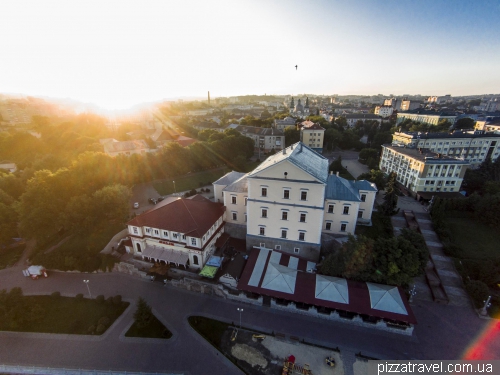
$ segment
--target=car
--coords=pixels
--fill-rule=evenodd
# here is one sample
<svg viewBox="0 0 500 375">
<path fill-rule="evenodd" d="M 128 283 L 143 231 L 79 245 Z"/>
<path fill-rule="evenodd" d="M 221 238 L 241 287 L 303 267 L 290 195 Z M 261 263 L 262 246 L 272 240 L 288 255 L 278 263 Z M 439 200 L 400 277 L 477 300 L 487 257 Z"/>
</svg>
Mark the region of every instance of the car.
<svg viewBox="0 0 500 375">
<path fill-rule="evenodd" d="M 159 197 L 158 200 L 158 202 L 160 202 L 164 200 L 166 198 L 162 197 Z"/>
<path fill-rule="evenodd" d="M 135 202 L 133 206 L 135 210 L 136 209 L 139 208 L 139 203 L 137 202 Z"/>
</svg>

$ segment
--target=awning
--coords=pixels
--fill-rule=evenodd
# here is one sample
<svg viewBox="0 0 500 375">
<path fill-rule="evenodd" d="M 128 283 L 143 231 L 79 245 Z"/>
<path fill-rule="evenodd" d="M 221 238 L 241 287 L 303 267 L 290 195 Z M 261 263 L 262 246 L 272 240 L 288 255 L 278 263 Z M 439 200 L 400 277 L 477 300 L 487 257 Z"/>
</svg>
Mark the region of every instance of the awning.
<svg viewBox="0 0 500 375">
<path fill-rule="evenodd" d="M 205 265 L 199 274 L 201 276 L 209 278 L 214 278 L 217 272 L 218 268 L 218 267 L 211 266 Z"/>
<path fill-rule="evenodd" d="M 206 263 L 207 266 L 220 267 L 222 263 L 222 257 L 212 255 Z"/>
<path fill-rule="evenodd" d="M 164 261 L 167 263 L 174 263 L 178 265 L 180 264 L 185 265 L 189 259 L 189 257 L 187 253 L 182 252 L 171 249 L 166 249 L 164 248 L 147 246 L 144 250 L 142 254 L 145 257 L 151 258 L 157 261 Z"/>
</svg>

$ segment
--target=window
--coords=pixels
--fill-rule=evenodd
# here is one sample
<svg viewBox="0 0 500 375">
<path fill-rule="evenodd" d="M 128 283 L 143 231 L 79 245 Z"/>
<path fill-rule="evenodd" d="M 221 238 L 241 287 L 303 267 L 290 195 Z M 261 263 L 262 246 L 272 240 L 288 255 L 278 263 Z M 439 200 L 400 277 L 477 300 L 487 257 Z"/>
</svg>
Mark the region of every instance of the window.
<svg viewBox="0 0 500 375">
<path fill-rule="evenodd" d="M 282 211 L 282 220 L 288 220 L 288 212 L 286 211 Z"/>
<path fill-rule="evenodd" d="M 247 202 L 248 198 L 246 196 L 244 199 L 244 205 L 247 206 Z"/>
<path fill-rule="evenodd" d="M 300 222 L 306 222 L 306 215 L 305 213 L 301 213 L 300 216 Z"/>
<path fill-rule="evenodd" d="M 335 206 L 331 204 L 329 205 L 328 206 L 328 213 L 333 213 L 334 207 Z"/>
<path fill-rule="evenodd" d="M 349 215 L 349 206 L 344 206 L 343 210 L 343 214 L 347 215 L 348 213 Z"/>
<path fill-rule="evenodd" d="M 304 241 L 305 239 L 305 233 L 303 232 L 299 232 L 299 241 Z"/>
<path fill-rule="evenodd" d="M 247 215 L 245 212 L 244 217 L 244 221 L 247 222 Z"/>
<path fill-rule="evenodd" d="M 363 216 L 363 211 L 358 211 L 358 218 L 362 218 Z"/>
<path fill-rule="evenodd" d="M 301 191 L 301 199 L 302 201 L 306 201 L 307 199 L 307 191 Z"/>
<path fill-rule="evenodd" d="M 265 243 L 260 243 L 259 247 L 261 248 L 265 248 Z"/>
<path fill-rule="evenodd" d="M 259 230 L 260 230 L 259 234 L 263 236 L 265 235 L 265 229 L 264 227 L 260 227 Z"/>
<path fill-rule="evenodd" d="M 281 250 L 281 245 L 275 245 L 275 250 Z"/>
<path fill-rule="evenodd" d="M 231 202 L 232 204 L 236 204 L 236 197 L 234 196 L 231 197 Z"/>
<path fill-rule="evenodd" d="M 327 230 L 331 230 L 331 225 L 332 223 L 331 222 L 327 222 L 325 228 Z"/>
<path fill-rule="evenodd" d="M 197 265 L 199 264 L 198 257 L 197 255 L 193 255 L 193 265 Z"/>
<path fill-rule="evenodd" d="M 133 227 L 133 230 L 134 234 L 138 234 L 138 229 L 135 227 Z"/>
<path fill-rule="evenodd" d="M 159 230 L 155 229 L 154 232 L 155 235 L 159 235 Z"/>
<path fill-rule="evenodd" d="M 285 189 L 283 192 L 283 198 L 285 199 L 289 199 L 290 191 L 291 190 Z"/>
<path fill-rule="evenodd" d="M 346 224 L 344 223 L 342 224 L 341 225 L 341 231 L 344 232 L 346 231 Z"/>
<path fill-rule="evenodd" d="M 263 197 L 267 197 L 267 188 L 263 187 L 261 190 L 261 194 Z"/>
<path fill-rule="evenodd" d="M 196 238 L 191 238 L 191 245 L 196 246 L 197 243 Z"/>
<path fill-rule="evenodd" d="M 267 209 L 262 209 L 262 216 L 261 214 L 262 218 L 267 218 Z"/>
<path fill-rule="evenodd" d="M 184 233 L 182 236 L 182 240 L 186 240 L 186 236 Z"/>
<path fill-rule="evenodd" d="M 286 230 L 282 230 L 281 233 L 281 238 L 287 238 L 287 232 Z"/>
<path fill-rule="evenodd" d="M 232 215 L 232 220 L 236 221 L 237 219 L 237 213 L 233 212 Z"/>
<path fill-rule="evenodd" d="M 168 238 L 168 232 L 167 231 L 163 231 L 163 236 Z"/>
<path fill-rule="evenodd" d="M 178 238 L 178 234 L 177 233 L 173 233 L 173 238 L 176 238 L 174 239 Z"/>
<path fill-rule="evenodd" d="M 145 228 L 147 234 L 148 232 L 148 235 L 151 231 L 150 228 Z"/>
<path fill-rule="evenodd" d="M 361 201 L 364 202 L 366 201 L 366 194 L 361 194 Z"/>
<path fill-rule="evenodd" d="M 300 250 L 300 248 L 294 248 L 294 253 L 298 254 Z"/>
</svg>

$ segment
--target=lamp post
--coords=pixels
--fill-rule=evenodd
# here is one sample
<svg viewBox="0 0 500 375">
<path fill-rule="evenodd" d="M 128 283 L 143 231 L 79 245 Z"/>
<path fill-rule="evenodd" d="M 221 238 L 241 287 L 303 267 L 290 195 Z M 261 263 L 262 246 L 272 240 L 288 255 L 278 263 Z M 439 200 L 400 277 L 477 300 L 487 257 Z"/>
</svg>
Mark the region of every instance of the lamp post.
<svg viewBox="0 0 500 375">
<path fill-rule="evenodd" d="M 176 190 L 175 181 L 173 181 L 174 191 L 175 194 L 173 195 L 176 195 Z"/>
<path fill-rule="evenodd" d="M 243 308 L 237 308 L 237 310 L 240 314 L 240 328 L 241 330 L 241 326 L 242 312 L 244 311 Z"/>
<path fill-rule="evenodd" d="M 91 300 L 92 298 L 89 286 L 89 280 L 84 280 L 82 281 L 86 284 L 89 294 Z"/>
<path fill-rule="evenodd" d="M 412 288 L 409 292 L 410 296 L 409 298 L 409 302 L 412 302 L 413 297 L 417 294 L 416 287 L 415 283 Z"/>
<path fill-rule="evenodd" d="M 484 305 L 480 312 L 482 316 L 487 316 L 487 310 L 490 306 L 491 308 L 491 295 L 486 299 L 488 300 L 484 301 Z"/>
</svg>

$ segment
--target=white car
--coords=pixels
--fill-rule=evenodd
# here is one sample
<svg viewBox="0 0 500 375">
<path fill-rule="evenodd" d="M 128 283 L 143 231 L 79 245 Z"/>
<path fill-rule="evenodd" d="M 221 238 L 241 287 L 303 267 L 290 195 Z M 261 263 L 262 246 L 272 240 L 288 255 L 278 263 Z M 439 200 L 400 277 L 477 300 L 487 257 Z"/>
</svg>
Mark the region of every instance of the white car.
<svg viewBox="0 0 500 375">
<path fill-rule="evenodd" d="M 137 202 L 135 202 L 133 206 L 135 210 L 136 209 L 139 208 L 139 203 Z"/>
</svg>

